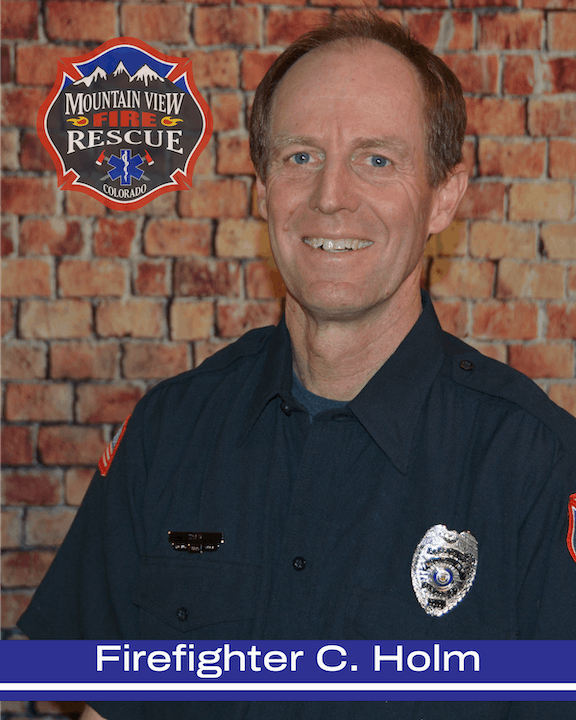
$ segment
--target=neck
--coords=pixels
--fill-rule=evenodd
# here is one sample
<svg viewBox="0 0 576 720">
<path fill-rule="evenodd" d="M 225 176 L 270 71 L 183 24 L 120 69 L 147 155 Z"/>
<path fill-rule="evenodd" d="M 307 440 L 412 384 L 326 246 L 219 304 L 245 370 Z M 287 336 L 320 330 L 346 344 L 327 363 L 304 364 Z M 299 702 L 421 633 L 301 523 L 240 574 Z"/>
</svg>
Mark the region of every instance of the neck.
<svg viewBox="0 0 576 720">
<path fill-rule="evenodd" d="M 405 298 L 398 298 L 369 319 L 343 320 L 321 318 L 308 312 L 289 294 L 286 303 L 286 321 L 292 344 L 294 370 L 302 383 L 310 392 L 330 399 L 349 401 L 355 397 L 394 352 L 416 322 L 422 309 L 419 289 Z"/>
</svg>

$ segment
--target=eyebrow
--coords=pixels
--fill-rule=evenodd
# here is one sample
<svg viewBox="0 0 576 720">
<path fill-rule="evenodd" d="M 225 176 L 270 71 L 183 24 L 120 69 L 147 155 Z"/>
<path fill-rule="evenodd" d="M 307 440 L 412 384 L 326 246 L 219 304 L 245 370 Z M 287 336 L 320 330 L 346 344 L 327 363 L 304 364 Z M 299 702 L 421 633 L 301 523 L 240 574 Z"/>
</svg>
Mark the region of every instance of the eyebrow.
<svg viewBox="0 0 576 720">
<path fill-rule="evenodd" d="M 410 156 L 410 152 L 408 144 L 403 140 L 395 136 L 375 136 L 371 137 L 361 137 L 356 139 L 352 144 L 353 149 L 380 148 L 397 152 L 402 158 L 406 158 Z M 272 144 L 271 150 L 275 152 L 294 145 L 300 145 L 318 147 L 318 140 L 312 137 L 296 135 L 298 136 L 278 136 Z"/>
</svg>

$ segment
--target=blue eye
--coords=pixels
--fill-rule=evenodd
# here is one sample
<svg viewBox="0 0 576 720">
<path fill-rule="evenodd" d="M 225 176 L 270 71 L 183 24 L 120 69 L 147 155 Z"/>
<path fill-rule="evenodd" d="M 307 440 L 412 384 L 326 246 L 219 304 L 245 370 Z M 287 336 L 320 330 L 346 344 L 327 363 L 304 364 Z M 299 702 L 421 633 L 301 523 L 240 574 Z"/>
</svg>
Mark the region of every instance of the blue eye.
<svg viewBox="0 0 576 720">
<path fill-rule="evenodd" d="M 292 156 L 295 163 L 300 165 L 304 165 L 310 161 L 310 154 L 306 152 L 300 152 Z"/>
<path fill-rule="evenodd" d="M 388 163 L 389 165 L 389 160 L 386 158 L 382 156 L 376 155 L 372 155 L 370 158 L 370 162 L 373 167 L 385 167 Z"/>
</svg>

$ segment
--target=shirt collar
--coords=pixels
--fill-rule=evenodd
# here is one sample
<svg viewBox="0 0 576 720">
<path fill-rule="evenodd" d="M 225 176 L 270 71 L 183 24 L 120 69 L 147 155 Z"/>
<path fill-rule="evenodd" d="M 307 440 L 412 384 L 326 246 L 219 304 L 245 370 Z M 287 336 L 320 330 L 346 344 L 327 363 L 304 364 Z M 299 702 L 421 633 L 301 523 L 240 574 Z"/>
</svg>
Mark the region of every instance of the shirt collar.
<svg viewBox="0 0 576 720">
<path fill-rule="evenodd" d="M 408 471 L 410 453 L 419 415 L 426 397 L 443 361 L 442 331 L 428 293 L 422 292 L 423 309 L 417 321 L 400 345 L 358 395 L 349 403 L 349 407 L 362 425 L 399 471 L 405 475 Z M 292 358 L 290 338 L 284 318 L 271 335 L 264 366 L 247 413 L 243 431 L 239 444 L 244 441 L 267 403 L 275 397 L 291 398 L 292 374 Z"/>
</svg>

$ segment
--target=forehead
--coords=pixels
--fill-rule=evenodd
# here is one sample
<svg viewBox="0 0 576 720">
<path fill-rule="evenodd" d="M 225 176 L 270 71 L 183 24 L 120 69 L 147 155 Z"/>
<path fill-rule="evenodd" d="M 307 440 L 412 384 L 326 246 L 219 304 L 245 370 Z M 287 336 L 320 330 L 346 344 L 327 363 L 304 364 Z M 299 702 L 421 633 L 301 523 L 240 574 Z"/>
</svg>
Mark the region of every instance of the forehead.
<svg viewBox="0 0 576 720">
<path fill-rule="evenodd" d="M 377 121 L 379 117 L 384 122 L 402 118 L 423 126 L 424 95 L 418 71 L 405 57 L 391 47 L 372 39 L 359 42 L 336 41 L 308 53 L 297 61 L 285 75 L 276 91 L 272 108 L 271 126 L 272 136 L 282 131 L 282 126 L 298 120 L 300 114 L 340 113 L 344 117 L 353 115 L 355 110 L 358 119 Z"/>
</svg>

